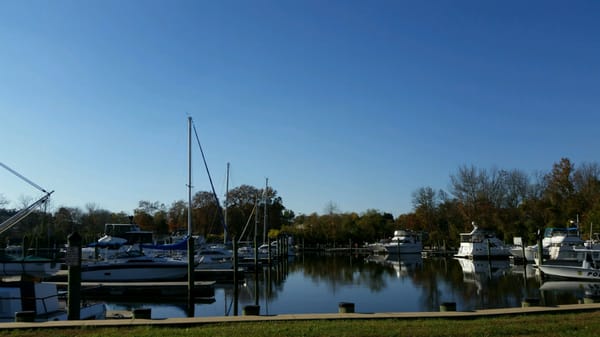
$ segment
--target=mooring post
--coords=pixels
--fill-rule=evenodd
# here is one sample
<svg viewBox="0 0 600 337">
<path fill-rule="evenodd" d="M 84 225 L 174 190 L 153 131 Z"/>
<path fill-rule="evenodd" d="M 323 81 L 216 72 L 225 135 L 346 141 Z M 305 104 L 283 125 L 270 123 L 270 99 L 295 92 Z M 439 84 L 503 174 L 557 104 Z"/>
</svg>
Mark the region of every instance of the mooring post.
<svg viewBox="0 0 600 337">
<path fill-rule="evenodd" d="M 236 316 L 238 315 L 238 299 L 239 295 L 238 282 L 238 255 L 236 238 L 235 234 L 232 238 L 232 242 L 233 246 L 232 245 L 233 253 L 233 283 L 234 291 L 233 298 L 234 296 L 233 309 L 233 315 Z"/>
<path fill-rule="evenodd" d="M 354 313 L 355 311 L 355 304 L 351 302 L 341 302 L 339 303 L 338 304 L 338 313 Z"/>
<path fill-rule="evenodd" d="M 187 261 L 188 259 L 187 271 L 188 303 L 188 317 L 194 317 L 195 305 L 194 301 L 195 283 L 195 249 L 194 245 L 195 245 L 194 239 L 192 235 L 189 235 L 187 242 L 187 252 L 188 250 Z"/>
<path fill-rule="evenodd" d="M 537 242 L 538 262 L 538 266 L 542 265 L 543 263 L 543 254 L 542 237 L 543 237 L 541 229 L 538 229 L 537 238 Z M 541 276 L 543 277 L 543 272 L 539 268 Z"/>
<path fill-rule="evenodd" d="M 81 250 L 82 238 L 79 233 L 75 231 L 68 236 L 68 246 L 65 260 L 68 266 L 68 309 L 67 320 L 79 320 L 80 316 L 81 304 L 80 306 L 81 298 L 80 294 L 81 288 Z"/>
<path fill-rule="evenodd" d="M 442 302 L 440 305 L 440 312 L 456 311 L 456 302 Z"/>
</svg>

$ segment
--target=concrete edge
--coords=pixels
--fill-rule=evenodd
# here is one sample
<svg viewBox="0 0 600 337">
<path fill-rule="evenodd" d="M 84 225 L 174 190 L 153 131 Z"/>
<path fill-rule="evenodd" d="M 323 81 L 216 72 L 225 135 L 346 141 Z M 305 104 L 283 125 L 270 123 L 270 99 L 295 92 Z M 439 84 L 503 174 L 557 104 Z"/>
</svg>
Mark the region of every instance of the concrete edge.
<svg viewBox="0 0 600 337">
<path fill-rule="evenodd" d="M 534 314 L 571 313 L 586 311 L 600 311 L 600 302 L 590 304 L 578 304 L 555 306 L 556 307 L 537 306 L 518 308 L 486 309 L 467 312 L 461 311 L 437 312 L 399 312 L 377 313 L 351 313 L 303 314 L 264 315 L 254 316 L 219 316 L 203 317 L 156 319 L 117 319 L 95 320 L 66 321 L 36 322 L 32 323 L 12 322 L 0 323 L 0 330 L 19 329 L 77 328 L 82 327 L 168 326 L 188 326 L 221 323 L 250 322 L 279 321 L 322 320 L 383 319 L 471 319 L 487 317 Z"/>
</svg>

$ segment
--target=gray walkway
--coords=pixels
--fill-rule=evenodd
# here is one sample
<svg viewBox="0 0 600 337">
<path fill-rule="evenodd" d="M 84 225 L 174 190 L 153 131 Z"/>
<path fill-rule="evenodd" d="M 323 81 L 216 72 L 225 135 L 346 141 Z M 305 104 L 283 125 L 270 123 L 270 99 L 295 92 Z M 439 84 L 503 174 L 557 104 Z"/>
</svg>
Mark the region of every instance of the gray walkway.
<svg viewBox="0 0 600 337">
<path fill-rule="evenodd" d="M 257 321 L 284 321 L 301 320 L 376 319 L 427 319 L 434 318 L 467 319 L 482 317 L 489 317 L 505 315 L 518 315 L 568 312 L 569 313 L 584 311 L 600 311 L 600 302 L 590 304 L 578 304 L 549 307 L 537 306 L 518 308 L 490 309 L 465 312 L 405 312 L 383 313 L 351 313 L 311 314 L 292 314 L 265 316 L 226 316 L 204 317 L 159 319 L 118 319 L 75 321 L 61 321 L 30 323 L 0 323 L 0 330 L 7 329 L 63 328 L 71 328 L 84 326 L 89 327 L 109 327 L 146 325 L 163 326 L 185 326 L 218 323 L 252 322 Z"/>
</svg>

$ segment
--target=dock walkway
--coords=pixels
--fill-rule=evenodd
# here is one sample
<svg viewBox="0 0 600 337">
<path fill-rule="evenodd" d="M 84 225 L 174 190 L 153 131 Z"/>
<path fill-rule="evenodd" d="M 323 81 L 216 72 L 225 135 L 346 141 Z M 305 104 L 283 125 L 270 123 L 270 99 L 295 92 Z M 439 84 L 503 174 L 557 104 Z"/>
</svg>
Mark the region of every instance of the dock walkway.
<svg viewBox="0 0 600 337">
<path fill-rule="evenodd" d="M 586 311 L 600 311 L 600 303 L 593 303 L 589 304 L 581 304 L 563 305 L 550 307 L 542 306 L 479 310 L 466 312 L 456 311 L 430 312 L 406 312 L 384 313 L 342 313 L 320 314 L 296 314 L 253 316 L 226 316 L 156 319 L 119 319 L 72 321 L 59 321 L 32 323 L 15 322 L 5 323 L 0 323 L 0 330 L 18 329 L 55 328 L 98 327 L 139 326 L 162 326 L 181 327 L 207 324 L 222 323 L 280 321 L 315 320 L 396 319 L 469 319 L 507 315 L 518 315 L 558 313 L 570 313 Z"/>
</svg>

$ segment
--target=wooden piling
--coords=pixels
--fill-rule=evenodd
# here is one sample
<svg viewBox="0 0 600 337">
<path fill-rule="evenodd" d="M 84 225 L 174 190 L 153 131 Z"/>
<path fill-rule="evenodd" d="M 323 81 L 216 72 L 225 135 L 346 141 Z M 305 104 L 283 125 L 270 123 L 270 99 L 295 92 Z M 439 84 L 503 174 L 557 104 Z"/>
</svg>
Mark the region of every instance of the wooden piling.
<svg viewBox="0 0 600 337">
<path fill-rule="evenodd" d="M 15 312 L 15 316 L 14 318 L 15 322 L 34 322 L 35 320 L 36 312 L 34 311 L 17 311 L 19 312 Z"/>
<path fill-rule="evenodd" d="M 260 306 L 258 305 L 245 305 L 242 312 L 243 316 L 258 316 L 260 313 Z"/>
<path fill-rule="evenodd" d="M 133 319 L 151 319 L 151 308 L 137 308 L 133 310 Z"/>
<path fill-rule="evenodd" d="M 526 298 L 521 302 L 521 306 L 524 307 L 539 306 L 540 304 L 540 299 L 538 298 Z"/>
<path fill-rule="evenodd" d="M 443 312 L 456 311 L 456 303 L 454 302 L 442 302 L 440 305 L 440 312 Z"/>
<path fill-rule="evenodd" d="M 340 302 L 338 305 L 338 312 L 341 313 L 354 313 L 355 311 L 355 304 L 350 302 Z"/>
</svg>

